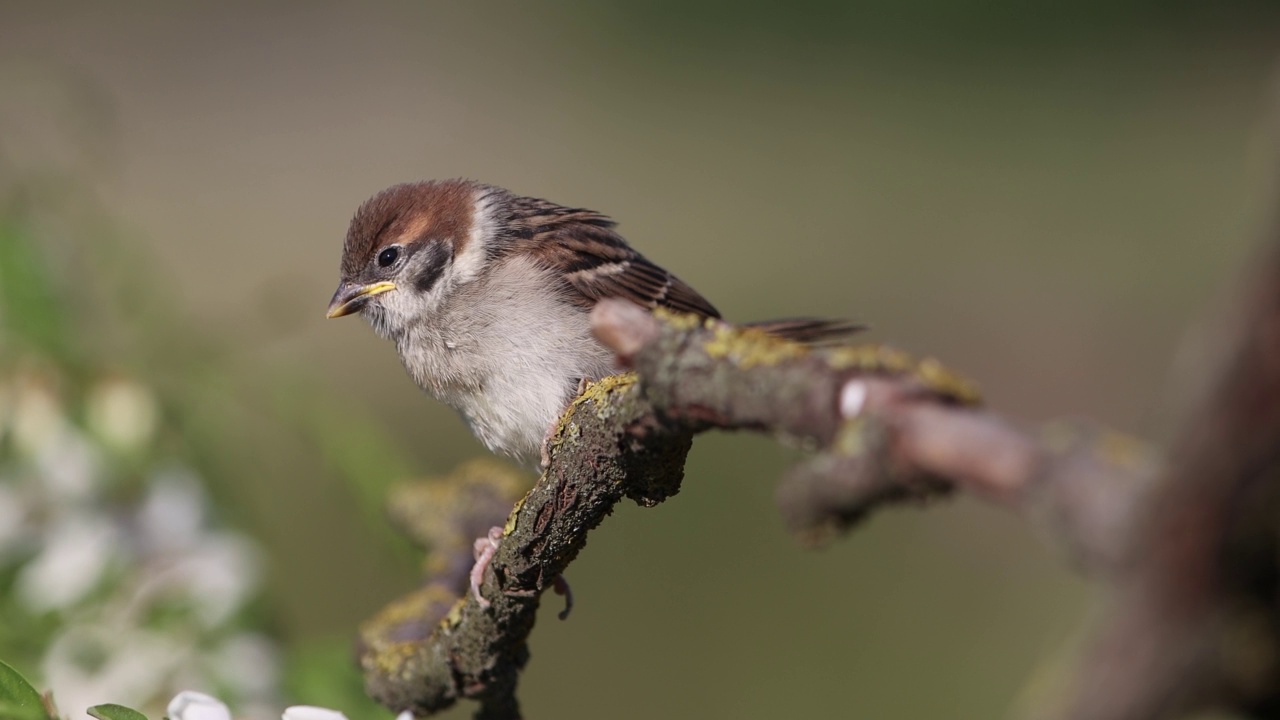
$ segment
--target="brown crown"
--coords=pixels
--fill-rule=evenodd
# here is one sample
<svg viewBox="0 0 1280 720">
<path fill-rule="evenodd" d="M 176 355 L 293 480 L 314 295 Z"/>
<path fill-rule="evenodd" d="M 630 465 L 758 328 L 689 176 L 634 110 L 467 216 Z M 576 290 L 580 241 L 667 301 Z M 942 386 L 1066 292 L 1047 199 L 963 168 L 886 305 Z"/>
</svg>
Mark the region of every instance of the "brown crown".
<svg viewBox="0 0 1280 720">
<path fill-rule="evenodd" d="M 410 244 L 444 238 L 453 241 L 455 252 L 461 252 L 469 238 L 474 210 L 474 199 L 480 184 L 468 180 L 453 179 L 402 184 L 391 187 L 373 196 L 361 205 L 351 221 L 345 242 L 341 269 L 344 276 L 357 275 L 383 247 L 394 244 Z"/>
</svg>

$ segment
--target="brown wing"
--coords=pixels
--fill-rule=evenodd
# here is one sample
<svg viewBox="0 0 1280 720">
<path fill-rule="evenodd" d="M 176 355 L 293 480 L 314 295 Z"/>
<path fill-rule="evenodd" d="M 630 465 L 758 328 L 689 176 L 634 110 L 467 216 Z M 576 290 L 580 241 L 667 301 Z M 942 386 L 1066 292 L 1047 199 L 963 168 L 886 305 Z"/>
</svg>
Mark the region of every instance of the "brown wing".
<svg viewBox="0 0 1280 720">
<path fill-rule="evenodd" d="M 562 273 L 571 294 L 584 305 L 593 306 L 600 298 L 624 298 L 649 309 L 660 307 L 707 317 L 721 317 L 717 309 L 692 288 L 664 269 L 649 261 L 628 245 L 614 229 L 615 223 L 607 217 L 590 210 L 563 207 L 547 201 L 530 198 L 517 198 L 513 208 L 513 218 L 523 230 L 517 242 L 533 243 L 533 253 Z"/>
<path fill-rule="evenodd" d="M 528 243 L 525 249 L 562 273 L 569 291 L 578 302 L 589 308 L 603 298 L 622 298 L 650 309 L 658 307 L 715 318 L 721 317 L 719 311 L 692 288 L 664 269 L 652 263 L 630 247 L 614 229 L 615 223 L 608 217 L 590 210 L 564 207 L 544 200 L 516 196 L 512 204 L 511 226 L 519 229 L 515 244 Z M 814 318 L 793 318 L 748 324 L 768 333 L 810 345 L 821 345 L 839 342 L 864 329 L 862 325 L 845 321 Z"/>
</svg>

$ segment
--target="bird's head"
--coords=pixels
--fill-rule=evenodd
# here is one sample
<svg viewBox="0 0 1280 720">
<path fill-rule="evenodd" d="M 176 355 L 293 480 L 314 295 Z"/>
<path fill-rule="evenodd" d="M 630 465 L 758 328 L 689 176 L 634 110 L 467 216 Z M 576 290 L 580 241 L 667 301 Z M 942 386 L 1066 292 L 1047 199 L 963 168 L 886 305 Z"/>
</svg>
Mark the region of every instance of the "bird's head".
<svg viewBox="0 0 1280 720">
<path fill-rule="evenodd" d="M 344 243 L 339 284 L 326 313 L 331 319 L 360 312 L 383 336 L 395 335 L 416 319 L 428 318 L 459 287 L 476 278 L 483 271 L 495 233 L 493 207 L 501 190 L 467 180 L 446 180 L 396 185 L 377 194 L 362 204 L 353 217 Z"/>
</svg>

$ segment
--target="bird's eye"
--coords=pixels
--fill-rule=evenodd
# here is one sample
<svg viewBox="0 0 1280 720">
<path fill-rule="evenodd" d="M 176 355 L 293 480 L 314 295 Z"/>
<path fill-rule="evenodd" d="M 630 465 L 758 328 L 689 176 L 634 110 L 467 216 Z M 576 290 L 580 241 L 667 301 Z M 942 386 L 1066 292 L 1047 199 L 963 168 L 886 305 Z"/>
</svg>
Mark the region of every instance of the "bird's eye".
<svg viewBox="0 0 1280 720">
<path fill-rule="evenodd" d="M 377 262 L 379 266 L 385 268 L 390 266 L 396 262 L 399 257 L 400 253 L 399 249 L 395 247 L 388 247 L 380 252 L 377 257 Z"/>
</svg>

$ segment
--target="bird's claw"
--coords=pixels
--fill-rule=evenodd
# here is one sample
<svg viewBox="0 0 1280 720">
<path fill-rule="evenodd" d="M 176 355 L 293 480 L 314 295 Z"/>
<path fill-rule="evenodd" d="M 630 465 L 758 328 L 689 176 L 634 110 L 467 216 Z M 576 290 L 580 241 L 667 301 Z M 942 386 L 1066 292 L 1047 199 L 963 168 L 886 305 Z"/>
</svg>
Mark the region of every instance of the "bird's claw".
<svg viewBox="0 0 1280 720">
<path fill-rule="evenodd" d="M 504 528 L 497 526 L 490 528 L 486 535 L 475 540 L 473 547 L 475 563 L 469 575 L 471 592 L 477 603 L 483 609 L 491 608 L 491 602 L 484 598 L 481 592 L 484 577 L 504 535 Z M 557 615 L 560 620 L 566 620 L 572 611 L 574 602 L 571 588 L 563 575 L 556 575 L 552 588 L 555 593 L 565 598 L 565 608 Z"/>
<path fill-rule="evenodd" d="M 550 452 L 552 442 L 558 429 L 558 422 L 552 424 L 544 437 L 543 442 L 540 447 L 540 462 L 538 470 L 544 471 L 550 466 Z M 590 378 L 583 377 L 579 379 L 573 395 L 575 399 L 581 395 L 592 381 Z"/>
<path fill-rule="evenodd" d="M 475 563 L 470 573 L 470 589 L 478 604 L 483 609 L 488 609 L 492 604 L 483 597 L 480 590 L 486 572 L 498 548 L 505 531 L 502 527 L 495 526 L 490 528 L 486 536 L 476 539 L 473 547 Z"/>
</svg>

